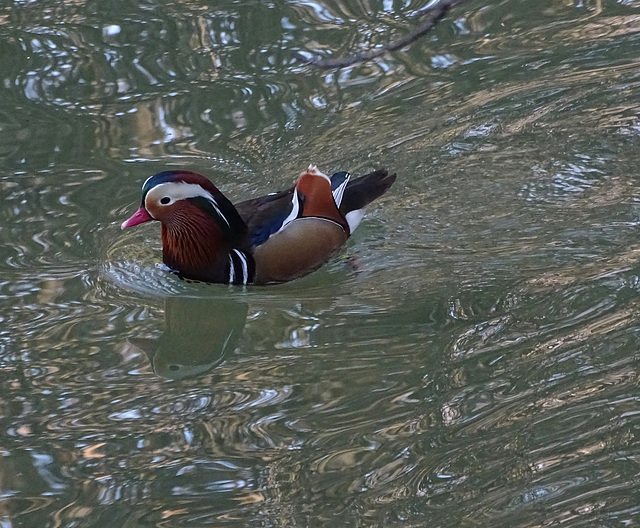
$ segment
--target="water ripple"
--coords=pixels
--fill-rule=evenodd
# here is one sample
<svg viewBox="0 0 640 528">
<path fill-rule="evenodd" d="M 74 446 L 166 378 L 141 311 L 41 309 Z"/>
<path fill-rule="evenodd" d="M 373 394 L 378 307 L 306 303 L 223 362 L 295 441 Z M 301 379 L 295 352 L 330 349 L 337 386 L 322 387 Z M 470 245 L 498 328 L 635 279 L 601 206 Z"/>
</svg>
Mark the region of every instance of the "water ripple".
<svg viewBox="0 0 640 528">
<path fill-rule="evenodd" d="M 514 2 L 459 6 L 426 40 L 372 62 L 334 72 L 318 72 L 292 61 L 292 51 L 304 50 L 329 56 L 374 48 L 415 26 L 414 14 L 425 2 L 236 2 L 100 3 L 17 2 L 1 23 L 0 153 L 6 165 L 0 183 L 4 206 L 0 211 L 0 352 L 2 489 L 10 504 L 4 521 L 35 526 L 216 525 L 439 526 L 632 525 L 637 518 L 637 351 L 639 316 L 637 137 L 639 128 L 637 16 L 630 4 Z M 390 193 L 375 203 L 343 252 L 315 274 L 290 284 L 244 289 L 184 282 L 162 268 L 157 225 L 121 232 L 117 226 L 139 201 L 139 183 L 157 171 L 182 165 L 210 175 L 233 200 L 258 195 L 289 184 L 309 160 L 359 173 L 384 164 L 400 175 Z"/>
</svg>

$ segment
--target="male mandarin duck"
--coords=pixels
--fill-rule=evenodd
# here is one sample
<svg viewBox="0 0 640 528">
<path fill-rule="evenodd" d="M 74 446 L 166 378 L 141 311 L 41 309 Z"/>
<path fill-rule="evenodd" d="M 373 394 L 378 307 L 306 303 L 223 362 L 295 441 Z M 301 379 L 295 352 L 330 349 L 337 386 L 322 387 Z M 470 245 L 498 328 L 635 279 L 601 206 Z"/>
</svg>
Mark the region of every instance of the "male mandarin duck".
<svg viewBox="0 0 640 528">
<path fill-rule="evenodd" d="M 386 192 L 397 177 L 384 170 L 378 170 L 352 181 L 348 172 L 338 172 L 330 178 L 311 164 L 294 186 L 286 190 L 242 202 L 234 206 L 207 178 L 194 172 L 174 170 L 159 173 L 146 180 L 142 188 L 142 203 L 139 209 L 121 225 L 122 229 L 154 220 L 160 221 L 164 263 L 183 278 L 207 282 L 231 284 L 262 284 L 286 282 L 311 273 L 337 253 L 362 219 L 366 205 Z"/>
</svg>

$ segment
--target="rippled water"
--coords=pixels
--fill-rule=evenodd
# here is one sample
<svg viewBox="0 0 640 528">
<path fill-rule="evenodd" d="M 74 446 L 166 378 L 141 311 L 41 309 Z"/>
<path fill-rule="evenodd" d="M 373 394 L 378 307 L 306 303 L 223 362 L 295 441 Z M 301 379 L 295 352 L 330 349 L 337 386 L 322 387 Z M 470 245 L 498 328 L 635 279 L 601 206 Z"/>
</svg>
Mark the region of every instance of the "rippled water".
<svg viewBox="0 0 640 528">
<path fill-rule="evenodd" d="M 0 523 L 3 527 L 210 526 L 363 526 L 620 527 L 640 524 L 638 353 L 640 326 L 639 158 L 640 124 L 640 3 L 630 0 L 470 2 L 453 10 L 434 32 L 401 52 L 339 71 L 313 70 L 295 58 L 297 52 L 328 57 L 372 48 L 410 31 L 424 2 L 271 1 L 218 2 L 17 2 L 0 8 L 0 241 Z M 233 201 L 286 187 L 311 160 L 327 171 L 348 169 L 355 174 L 383 165 L 400 175 L 389 193 L 374 204 L 344 253 L 310 277 L 280 286 L 242 289 L 182 282 L 161 267 L 158 226 L 148 225 L 122 233 L 118 226 L 138 205 L 140 184 L 155 171 L 178 166 L 208 174 Z"/>
</svg>

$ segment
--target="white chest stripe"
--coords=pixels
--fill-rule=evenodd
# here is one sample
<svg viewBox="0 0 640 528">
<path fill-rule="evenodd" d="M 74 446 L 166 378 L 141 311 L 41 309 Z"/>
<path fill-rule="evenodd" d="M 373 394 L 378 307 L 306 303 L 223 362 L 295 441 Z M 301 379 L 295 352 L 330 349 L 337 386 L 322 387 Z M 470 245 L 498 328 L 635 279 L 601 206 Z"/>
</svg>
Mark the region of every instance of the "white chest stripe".
<svg viewBox="0 0 640 528">
<path fill-rule="evenodd" d="M 229 257 L 229 284 L 234 284 L 235 280 L 235 270 L 232 256 L 230 254 Z"/>
<path fill-rule="evenodd" d="M 245 255 L 240 251 L 234 248 L 229 255 L 229 284 L 234 284 L 236 279 L 236 264 L 234 263 L 233 254 L 237 255 L 240 260 L 241 265 L 242 269 L 241 271 L 242 275 L 242 284 L 245 285 L 248 283 L 249 276 L 249 272 L 247 259 Z"/>
<path fill-rule="evenodd" d="M 246 285 L 248 281 L 248 264 L 245 255 L 241 252 L 239 250 L 233 249 L 232 251 L 239 257 L 241 262 L 242 268 L 242 282 L 245 286 Z"/>
</svg>

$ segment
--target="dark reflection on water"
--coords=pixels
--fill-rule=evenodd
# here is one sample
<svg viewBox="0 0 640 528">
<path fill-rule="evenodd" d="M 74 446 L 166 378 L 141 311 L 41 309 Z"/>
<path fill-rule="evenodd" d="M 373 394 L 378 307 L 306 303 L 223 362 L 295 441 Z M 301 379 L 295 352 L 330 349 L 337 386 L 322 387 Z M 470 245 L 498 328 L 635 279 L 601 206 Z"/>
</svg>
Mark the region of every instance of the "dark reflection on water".
<svg viewBox="0 0 640 528">
<path fill-rule="evenodd" d="M 411 29 L 424 2 L 285 2 L 19 2 L 0 8 L 0 196 L 0 524 L 8 526 L 491 526 L 633 526 L 638 523 L 638 363 L 640 271 L 638 165 L 638 6 L 633 2 L 536 2 L 512 0 L 460 7 L 429 36 L 405 51 L 335 73 L 309 70 L 292 60 L 294 50 L 334 55 L 375 46 Z M 285 187 L 312 160 L 327 170 L 390 167 L 400 175 L 392 191 L 375 204 L 343 253 L 311 277 L 278 287 L 239 289 L 182 282 L 162 268 L 157 225 L 123 233 L 117 227 L 139 197 L 140 183 L 156 171 L 178 165 L 208 174 L 233 201 Z"/>
<path fill-rule="evenodd" d="M 156 374 L 169 379 L 181 379 L 205 373 L 223 361 L 226 356 L 234 350 L 242 333 L 245 324 L 247 313 L 247 304 L 233 299 L 212 299 L 193 297 L 172 297 L 167 298 L 165 302 L 165 325 L 163 334 L 159 339 L 137 338 L 133 337 L 128 339 L 128 343 L 146 353 Z"/>
</svg>

